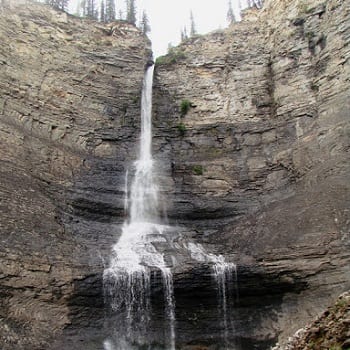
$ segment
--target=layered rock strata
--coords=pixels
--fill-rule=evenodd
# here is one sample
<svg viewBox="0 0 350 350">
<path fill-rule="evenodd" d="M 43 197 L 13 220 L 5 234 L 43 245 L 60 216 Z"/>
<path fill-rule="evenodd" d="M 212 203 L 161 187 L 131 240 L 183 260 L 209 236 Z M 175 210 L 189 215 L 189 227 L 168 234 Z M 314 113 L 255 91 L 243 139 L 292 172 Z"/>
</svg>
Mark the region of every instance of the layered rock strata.
<svg viewBox="0 0 350 350">
<path fill-rule="evenodd" d="M 198 241 L 204 243 L 209 251 L 224 253 L 228 259 L 238 264 L 238 285 L 240 300 L 235 312 L 238 337 L 263 341 L 283 340 L 324 309 L 340 292 L 349 288 L 349 106 L 349 63 L 350 5 L 348 1 L 268 1 L 262 11 L 251 10 L 241 24 L 235 24 L 226 30 L 192 38 L 171 50 L 167 56 L 158 59 L 155 78 L 155 123 L 157 127 L 155 141 L 165 176 L 163 182 L 164 193 L 169 199 L 168 215 L 171 221 L 188 228 L 189 234 Z"/>
<path fill-rule="evenodd" d="M 191 38 L 158 62 L 156 68 L 154 94 L 154 153 L 159 165 L 159 180 L 170 224 L 176 227 L 175 246 L 190 239 L 238 264 L 238 281 L 231 316 L 231 340 L 241 349 L 267 348 L 279 338 L 281 342 L 318 313 L 343 290 L 349 288 L 349 21 L 349 1 L 266 1 L 265 10 L 248 12 L 243 22 L 206 36 Z M 0 341 L 4 349 L 100 349 L 106 334 L 101 331 L 104 314 L 102 284 L 103 265 L 124 221 L 124 197 L 125 173 L 136 156 L 135 142 L 139 134 L 139 108 L 143 74 L 150 56 L 149 43 L 135 28 L 124 23 L 114 23 L 107 26 L 54 11 L 47 7 L 25 2 L 0 7 L 1 64 L 0 115 L 1 202 Z M 209 266 L 186 261 L 179 251 L 176 259 L 186 262 L 174 268 L 178 344 L 180 348 L 215 348 L 222 340 L 222 324 L 218 324 L 216 292 Z M 161 290 L 154 280 L 154 315 L 162 314 Z M 54 344 L 50 340 L 64 329 L 66 334 Z M 160 317 L 154 324 L 155 337 L 161 321 Z"/>
<path fill-rule="evenodd" d="M 0 219 L 1 231 L 0 258 L 0 343 L 2 349 L 34 349 L 40 346 L 48 348 L 46 341 L 72 324 L 85 325 L 98 314 L 104 314 L 101 276 L 103 268 L 103 252 L 114 242 L 117 223 L 122 222 L 124 214 L 122 207 L 125 168 L 136 152 L 135 143 L 139 123 L 140 103 L 139 99 L 145 67 L 151 55 L 150 43 L 136 28 L 125 23 L 102 24 L 77 18 L 36 3 L 23 1 L 7 3 L 0 8 L 0 179 Z"/>
</svg>

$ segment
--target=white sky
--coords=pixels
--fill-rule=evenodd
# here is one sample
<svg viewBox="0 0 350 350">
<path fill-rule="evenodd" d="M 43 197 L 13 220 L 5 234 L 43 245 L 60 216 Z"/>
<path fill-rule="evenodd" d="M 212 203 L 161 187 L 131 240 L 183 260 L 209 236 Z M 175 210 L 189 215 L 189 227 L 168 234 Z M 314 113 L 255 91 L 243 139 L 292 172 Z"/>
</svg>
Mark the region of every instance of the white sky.
<svg viewBox="0 0 350 350">
<path fill-rule="evenodd" d="M 227 27 L 227 23 L 226 16 L 228 8 L 228 0 L 136 0 L 138 17 L 140 17 L 143 10 L 145 10 L 149 18 L 151 29 L 149 36 L 151 40 L 154 54 L 154 58 L 166 54 L 169 43 L 175 46 L 180 42 L 181 34 L 181 30 L 186 26 L 189 35 L 190 29 L 190 12 L 192 9 L 197 32 L 199 34 L 204 34 L 216 29 Z M 117 18 L 120 9 L 125 13 L 125 0 L 116 0 L 117 14 Z M 75 13 L 78 0 L 70 0 L 70 11 Z M 238 0 L 231 0 L 236 16 L 238 13 Z"/>
</svg>

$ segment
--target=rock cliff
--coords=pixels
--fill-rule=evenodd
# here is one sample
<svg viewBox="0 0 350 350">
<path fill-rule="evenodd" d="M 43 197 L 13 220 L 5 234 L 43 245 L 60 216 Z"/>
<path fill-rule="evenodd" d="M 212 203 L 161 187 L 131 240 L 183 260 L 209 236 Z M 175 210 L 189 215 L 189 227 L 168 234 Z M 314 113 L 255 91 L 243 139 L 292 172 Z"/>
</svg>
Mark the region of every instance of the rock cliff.
<svg viewBox="0 0 350 350">
<path fill-rule="evenodd" d="M 349 329 L 350 319 L 350 296 L 348 292 L 342 294 L 333 305 L 327 308 L 323 313 L 323 314 L 310 324 L 297 331 L 296 334 L 289 338 L 287 343 L 282 347 L 277 346 L 272 349 L 274 350 L 295 350 L 312 349 L 327 350 L 332 349 L 337 350 L 344 349 L 348 349 L 350 344 L 350 333 Z"/>
<path fill-rule="evenodd" d="M 46 341 L 71 324 L 89 324 L 89 319 L 102 314 L 103 298 L 101 287 L 101 278 L 103 249 L 108 249 L 115 240 L 116 225 L 124 220 L 122 205 L 125 167 L 129 159 L 134 159 L 135 143 L 138 133 L 140 103 L 139 99 L 145 67 L 151 56 L 150 43 L 136 28 L 124 23 L 105 25 L 67 15 L 40 4 L 22 1 L 9 3 L 0 9 L 0 165 L 1 176 L 0 187 L 1 208 L 0 215 L 1 234 L 0 255 L 0 343 L 2 349 L 21 349 L 48 348 Z"/>
<path fill-rule="evenodd" d="M 348 1 L 330 0 L 267 1 L 263 11 L 247 11 L 244 21 L 225 30 L 190 39 L 159 60 L 155 70 L 154 95 L 154 153 L 159 165 L 159 179 L 170 225 L 178 226 L 178 241 L 190 238 L 238 265 L 238 274 L 232 340 L 241 349 L 267 348 L 278 340 L 283 341 L 319 313 L 341 292 L 349 288 L 349 163 L 349 67 L 350 5 Z M 124 220 L 124 198 L 125 173 L 136 154 L 139 131 L 140 98 L 143 73 L 151 55 L 149 42 L 135 28 L 124 23 L 105 25 L 72 17 L 38 4 L 24 1 L 0 7 L 0 145 L 1 238 L 0 253 L 0 343 L 4 349 L 100 349 L 104 336 L 102 329 L 104 315 L 102 285 L 103 264 Z M 175 282 L 178 346 L 185 349 L 214 349 L 220 340 L 222 325 L 216 324 L 216 297 L 207 267 L 188 264 L 175 268 Z"/>
<path fill-rule="evenodd" d="M 156 131 L 155 144 L 166 175 L 163 184 L 165 194 L 169 199 L 168 215 L 171 221 L 188 228 L 190 234 L 212 251 L 219 251 L 238 264 L 238 286 L 240 299 L 235 312 L 237 337 L 266 341 L 283 340 L 322 310 L 343 291 L 349 288 L 349 66 L 350 3 L 346 1 L 313 1 L 268 1 L 263 11 L 249 10 L 242 23 L 235 24 L 226 30 L 192 38 L 175 48 L 166 56 L 157 60 L 155 80 L 155 119 Z"/>
</svg>

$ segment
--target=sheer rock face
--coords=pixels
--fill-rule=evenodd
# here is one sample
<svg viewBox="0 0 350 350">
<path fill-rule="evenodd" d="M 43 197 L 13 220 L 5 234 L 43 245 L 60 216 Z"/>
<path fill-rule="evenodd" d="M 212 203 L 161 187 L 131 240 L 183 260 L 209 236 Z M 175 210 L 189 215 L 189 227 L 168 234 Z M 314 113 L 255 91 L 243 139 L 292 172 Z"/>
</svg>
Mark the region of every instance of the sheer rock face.
<svg viewBox="0 0 350 350">
<path fill-rule="evenodd" d="M 212 251 L 225 253 L 227 259 L 238 263 L 238 284 L 241 303 L 234 315 L 242 322 L 241 336 L 264 340 L 285 339 L 321 310 L 342 291 L 349 288 L 349 165 L 350 67 L 349 63 L 350 13 L 349 1 L 269 1 L 263 11 L 250 11 L 247 20 L 224 31 L 192 38 L 173 50 L 168 56 L 159 60 L 156 68 L 154 108 L 156 130 L 155 148 L 162 163 L 164 195 L 167 199 L 169 220 L 187 227 L 192 236 Z M 191 101 L 191 106 L 187 112 L 179 107 L 184 100 Z M 251 306 L 250 318 L 246 313 L 248 302 Z M 260 311 L 253 308 L 257 304 L 263 305 Z"/>
<path fill-rule="evenodd" d="M 0 199 L 0 238 L 0 341 L 2 349 L 34 349 L 36 344 L 45 343 L 53 334 L 78 320 L 82 325 L 102 310 L 103 300 L 101 289 L 102 256 L 105 247 L 109 248 L 116 230 L 116 223 L 123 221 L 122 203 L 125 166 L 134 156 L 140 110 L 139 101 L 145 67 L 151 55 L 149 41 L 134 27 L 124 23 L 105 25 L 60 13 L 46 6 L 29 2 L 11 2 L 0 8 Z"/>
<path fill-rule="evenodd" d="M 243 22 L 221 32 L 195 38 L 175 49 L 165 64 L 156 66 L 154 93 L 154 152 L 159 163 L 159 178 L 170 222 L 179 226 L 179 241 L 189 237 L 205 246 L 210 253 L 225 254 L 226 260 L 238 263 L 238 299 L 233 319 L 238 349 L 265 348 L 279 337 L 282 341 L 322 309 L 342 290 L 349 288 L 349 52 L 349 1 L 268 1 L 263 11 L 250 11 Z M 103 262 L 124 220 L 124 173 L 136 157 L 135 142 L 139 134 L 140 99 L 144 69 L 150 57 L 149 42 L 134 28 L 124 23 L 115 23 L 107 26 L 69 16 L 44 6 L 23 1 L 20 5 L 8 4 L 0 8 L 0 193 L 1 255 L 0 268 L 0 342 L 4 349 L 50 348 L 46 341 L 66 328 L 64 340 L 52 346 L 58 349 L 100 349 L 104 336 L 102 331 L 103 299 L 101 284 Z M 223 333 L 214 315 L 217 311 L 215 288 L 206 267 L 187 264 L 174 269 L 178 344 L 184 348 L 214 348 Z M 181 114 L 179 106 L 186 98 L 192 106 Z M 81 333 L 81 327 L 92 325 L 98 329 Z M 156 305 L 155 312 L 161 312 L 162 305 Z"/>
</svg>

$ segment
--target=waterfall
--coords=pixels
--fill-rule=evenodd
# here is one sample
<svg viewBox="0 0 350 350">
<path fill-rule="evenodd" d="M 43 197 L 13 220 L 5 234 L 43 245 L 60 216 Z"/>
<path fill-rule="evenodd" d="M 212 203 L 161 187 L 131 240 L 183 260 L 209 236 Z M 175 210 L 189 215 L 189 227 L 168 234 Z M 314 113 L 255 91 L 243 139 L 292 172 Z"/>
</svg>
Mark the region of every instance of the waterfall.
<svg viewBox="0 0 350 350">
<path fill-rule="evenodd" d="M 112 255 L 109 266 L 104 272 L 104 279 L 105 291 L 113 309 L 117 310 L 122 321 L 118 326 L 122 334 L 116 349 L 133 348 L 133 344 L 143 345 L 147 343 L 151 314 L 151 275 L 154 270 L 160 271 L 163 284 L 163 288 L 165 308 L 164 312 L 169 324 L 167 339 L 167 349 L 175 350 L 175 311 L 172 273 L 165 260 L 164 254 L 157 251 L 154 244 L 167 241 L 165 234 L 168 227 L 160 223 L 159 212 L 158 188 L 154 178 L 154 162 L 151 151 L 152 139 L 151 115 L 152 111 L 152 88 L 153 66 L 148 68 L 144 78 L 141 105 L 141 129 L 139 159 L 134 163 L 135 173 L 131 186 L 129 200 L 127 188 L 125 192 L 126 197 L 125 208 L 129 210 L 129 219 L 124 223 L 119 241 L 113 246 Z M 110 342 L 106 340 L 105 348 L 111 347 Z M 128 174 L 126 174 L 126 187 Z"/>
<path fill-rule="evenodd" d="M 119 240 L 113 247 L 109 265 L 104 272 L 104 286 L 106 298 L 115 312 L 117 318 L 114 337 L 104 340 L 104 350 L 130 350 L 143 348 L 154 349 L 159 348 L 150 345 L 156 338 L 161 349 L 175 350 L 176 342 L 175 326 L 176 322 L 173 277 L 168 261 L 174 266 L 176 262 L 175 254 L 180 250 L 178 256 L 188 255 L 192 261 L 211 266 L 212 272 L 218 293 L 218 318 L 223 330 L 222 336 L 227 350 L 229 345 L 230 317 L 230 307 L 232 299 L 232 291 L 233 275 L 237 273 L 235 264 L 226 262 L 223 256 L 207 253 L 202 245 L 183 239 L 174 243 L 169 238 L 171 234 L 179 228 L 164 225 L 159 214 L 162 208 L 159 202 L 159 192 L 155 176 L 155 163 L 152 157 L 152 122 L 151 118 L 152 110 L 152 89 L 153 67 L 149 67 L 145 74 L 143 85 L 141 105 L 141 130 L 138 159 L 133 164 L 134 168 L 126 170 L 124 192 L 125 196 L 124 207 L 129 216 L 124 222 Z M 152 327 L 154 323 L 151 302 L 152 290 L 156 276 L 160 276 L 164 299 L 164 321 L 161 326 L 164 334 L 164 339 L 159 339 L 159 332 L 155 338 Z M 172 256 L 165 257 L 165 251 Z M 163 251 L 160 247 L 166 247 Z"/>
<path fill-rule="evenodd" d="M 225 346 L 225 349 L 229 349 L 229 331 L 232 330 L 232 326 L 230 324 L 230 315 L 227 313 L 230 309 L 230 305 L 235 297 L 234 285 L 237 281 L 237 269 L 235 264 L 225 262 L 222 256 L 219 256 L 219 259 L 217 259 L 212 268 L 215 281 L 217 285 L 218 297 L 218 313 L 219 317 L 222 321 L 223 325 L 223 338 Z"/>
<path fill-rule="evenodd" d="M 221 255 L 216 255 L 211 253 L 207 253 L 201 244 L 189 242 L 186 247 L 194 260 L 201 262 L 206 262 L 211 264 L 212 274 L 217 289 L 218 311 L 218 319 L 222 321 L 223 335 L 223 339 L 226 350 L 230 349 L 229 346 L 229 333 L 232 329 L 229 312 L 231 306 L 237 297 L 238 293 L 237 282 L 237 269 L 236 264 L 225 261 L 224 257 Z"/>
<path fill-rule="evenodd" d="M 124 191 L 124 209 L 125 215 L 127 214 L 129 205 L 128 204 L 129 199 L 128 196 L 128 169 L 125 174 Z"/>
</svg>

